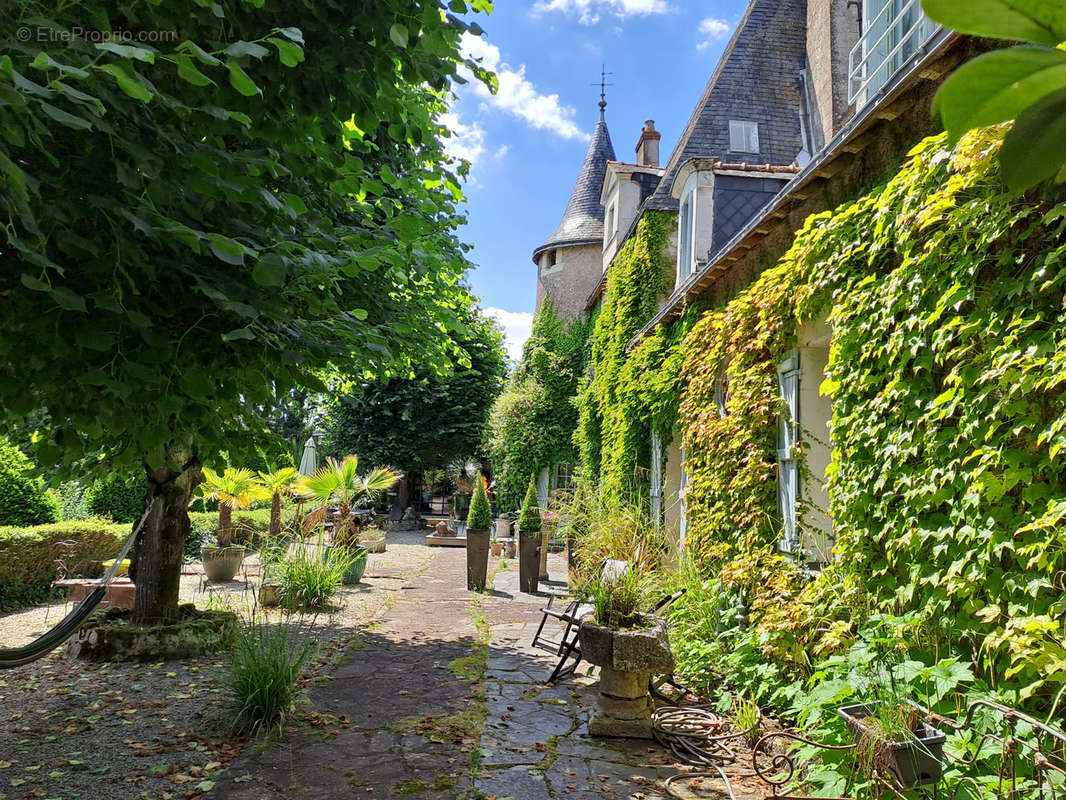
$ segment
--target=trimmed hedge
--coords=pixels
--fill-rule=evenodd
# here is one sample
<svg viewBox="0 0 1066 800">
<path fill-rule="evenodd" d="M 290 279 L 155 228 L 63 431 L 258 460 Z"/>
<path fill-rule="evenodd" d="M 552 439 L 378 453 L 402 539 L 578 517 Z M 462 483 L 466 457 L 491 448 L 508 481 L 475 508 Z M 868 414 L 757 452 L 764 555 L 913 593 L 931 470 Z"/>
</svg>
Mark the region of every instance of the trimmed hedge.
<svg viewBox="0 0 1066 800">
<path fill-rule="evenodd" d="M 85 509 L 90 516 L 109 517 L 116 522 L 129 523 L 138 521 L 144 512 L 148 486 L 144 475 L 122 476 L 114 475 L 94 481 L 85 492 Z"/>
<path fill-rule="evenodd" d="M 234 511 L 233 516 L 233 544 L 237 545 L 254 546 L 268 535 L 271 509 L 267 508 L 244 511 Z M 189 538 L 190 542 L 194 540 L 201 542 L 216 537 L 218 526 L 218 512 L 190 512 L 189 515 L 192 526 L 192 532 Z M 200 556 L 197 547 L 196 558 Z"/>
<path fill-rule="evenodd" d="M 9 526 L 0 528 L 0 609 L 42 601 L 47 598 L 56 575 L 55 558 L 62 557 L 68 575 L 96 575 L 100 573 L 99 562 L 116 556 L 131 529 L 128 525 L 110 523 L 98 520 L 87 520 L 26 527 Z M 58 542 L 75 541 L 80 545 L 71 549 L 57 547 Z"/>
<path fill-rule="evenodd" d="M 32 463 L 21 450 L 5 438 L 0 437 L 0 525 L 16 525 L 29 526 L 57 522 L 60 517 L 59 501 L 47 492 Z"/>
</svg>

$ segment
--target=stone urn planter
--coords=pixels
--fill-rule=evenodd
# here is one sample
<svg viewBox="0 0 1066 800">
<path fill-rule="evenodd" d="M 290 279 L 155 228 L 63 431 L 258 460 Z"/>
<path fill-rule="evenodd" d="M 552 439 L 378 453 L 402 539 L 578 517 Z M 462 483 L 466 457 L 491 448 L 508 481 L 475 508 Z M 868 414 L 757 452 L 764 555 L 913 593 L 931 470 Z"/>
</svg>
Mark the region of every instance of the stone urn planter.
<svg viewBox="0 0 1066 800">
<path fill-rule="evenodd" d="M 486 528 L 467 528 L 466 532 L 467 576 L 467 589 L 473 591 L 483 591 L 487 581 L 487 569 L 490 541 L 490 530 Z"/>
<path fill-rule="evenodd" d="M 359 543 L 370 553 L 381 553 L 386 552 L 386 538 L 384 533 L 374 533 L 372 534 L 365 534 L 360 537 Z"/>
<path fill-rule="evenodd" d="M 600 736 L 638 738 L 653 738 L 651 714 L 653 706 L 648 690 L 649 678 L 654 674 L 671 673 L 674 667 L 674 659 L 670 649 L 665 621 L 659 617 L 641 614 L 638 618 L 642 627 L 631 629 L 610 628 L 598 625 L 594 620 L 583 620 L 579 631 L 581 651 L 584 659 L 600 668 L 598 698 L 589 723 L 589 734 Z"/>
<path fill-rule="evenodd" d="M 228 547 L 205 547 L 201 549 L 201 556 L 205 574 L 210 581 L 224 582 L 233 580 L 243 561 L 245 554 L 245 546 L 232 545 Z"/>
</svg>

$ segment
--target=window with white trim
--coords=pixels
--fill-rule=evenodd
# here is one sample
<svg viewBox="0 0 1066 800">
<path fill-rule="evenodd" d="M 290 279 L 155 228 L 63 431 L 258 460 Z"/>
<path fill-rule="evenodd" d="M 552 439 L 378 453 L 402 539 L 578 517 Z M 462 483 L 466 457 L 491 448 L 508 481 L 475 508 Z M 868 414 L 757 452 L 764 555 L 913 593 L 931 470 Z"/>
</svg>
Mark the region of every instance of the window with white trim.
<svg viewBox="0 0 1066 800">
<path fill-rule="evenodd" d="M 782 551 L 794 554 L 799 554 L 798 506 L 800 489 L 799 466 L 796 450 L 799 441 L 800 409 L 800 371 L 799 350 L 794 350 L 778 367 L 779 385 L 783 403 L 783 408 L 778 427 L 778 458 L 779 474 L 778 499 L 782 522 L 782 535 L 779 546 Z"/>
<path fill-rule="evenodd" d="M 693 246 L 694 228 L 693 224 L 694 214 L 694 192 L 688 192 L 681 203 L 679 215 L 679 229 L 677 279 L 678 284 L 685 280 L 693 271 Z"/>
<path fill-rule="evenodd" d="M 729 120 L 729 126 L 730 152 L 759 153 L 759 146 L 758 123 L 753 121 L 739 120 Z"/>
<path fill-rule="evenodd" d="M 573 465 L 568 463 L 558 463 L 554 465 L 553 486 L 553 490 L 573 491 L 574 487 L 574 482 Z"/>
</svg>

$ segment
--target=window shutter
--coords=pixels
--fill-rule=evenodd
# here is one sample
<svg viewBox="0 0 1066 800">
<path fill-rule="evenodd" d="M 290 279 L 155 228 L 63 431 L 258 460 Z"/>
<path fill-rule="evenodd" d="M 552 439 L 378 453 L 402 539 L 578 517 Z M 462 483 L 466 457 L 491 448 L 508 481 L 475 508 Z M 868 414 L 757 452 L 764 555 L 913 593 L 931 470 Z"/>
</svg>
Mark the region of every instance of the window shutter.
<svg viewBox="0 0 1066 800">
<path fill-rule="evenodd" d="M 782 522 L 782 537 L 779 549 L 791 553 L 799 553 L 799 539 L 797 519 L 797 504 L 799 497 L 799 472 L 795 449 L 799 439 L 800 408 L 799 403 L 800 368 L 798 351 L 794 350 L 779 368 L 779 384 L 784 407 L 778 428 L 778 449 L 779 479 L 778 496 Z"/>
</svg>

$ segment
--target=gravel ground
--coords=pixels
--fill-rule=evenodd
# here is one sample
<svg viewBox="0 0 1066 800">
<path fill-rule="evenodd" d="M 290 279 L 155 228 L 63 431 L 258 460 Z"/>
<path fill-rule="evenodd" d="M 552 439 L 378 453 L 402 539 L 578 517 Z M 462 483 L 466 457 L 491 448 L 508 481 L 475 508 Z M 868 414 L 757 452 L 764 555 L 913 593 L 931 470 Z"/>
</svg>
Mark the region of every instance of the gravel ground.
<svg viewBox="0 0 1066 800">
<path fill-rule="evenodd" d="M 229 737 L 230 707 L 225 685 L 225 661 L 218 657 L 145 664 L 92 664 L 70 660 L 62 648 L 41 661 L 0 674 L 0 800 L 20 798 L 93 798 L 99 800 L 146 798 L 169 800 L 197 798 L 212 788 L 215 779 L 249 742 Z M 305 680 L 310 681 L 391 604 L 410 578 L 424 570 L 430 555 L 422 533 L 390 532 L 387 552 L 370 555 L 362 585 L 343 588 L 334 614 L 294 615 L 301 631 L 319 640 L 319 655 Z M 239 580 L 223 586 L 204 585 L 199 573 L 182 576 L 181 599 L 202 607 L 229 608 L 247 613 L 260 578 L 254 560 Z M 0 616 L 0 643 L 8 647 L 26 643 L 59 621 L 68 607 L 59 603 Z"/>
</svg>

